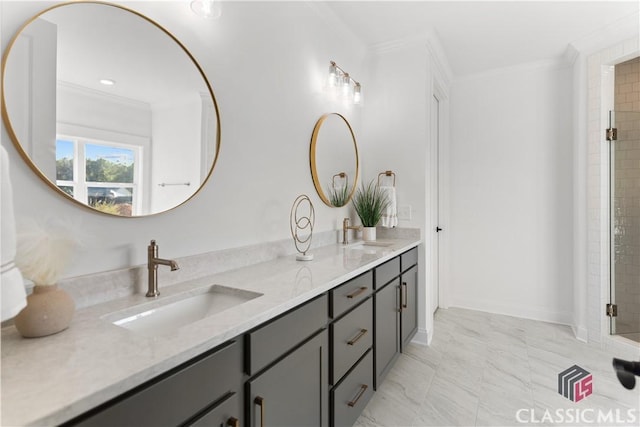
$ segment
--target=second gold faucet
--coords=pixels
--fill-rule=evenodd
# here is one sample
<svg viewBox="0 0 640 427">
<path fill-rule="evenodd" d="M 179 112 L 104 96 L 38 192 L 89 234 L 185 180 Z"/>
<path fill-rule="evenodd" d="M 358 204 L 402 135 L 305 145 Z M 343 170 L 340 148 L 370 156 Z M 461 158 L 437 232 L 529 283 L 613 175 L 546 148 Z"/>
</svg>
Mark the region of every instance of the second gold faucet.
<svg viewBox="0 0 640 427">
<path fill-rule="evenodd" d="M 361 225 L 357 226 L 351 226 L 349 225 L 350 219 L 348 218 L 344 218 L 343 223 L 343 244 L 346 244 L 345 245 L 349 243 L 348 238 L 348 230 L 353 230 L 358 231 L 362 230 L 362 226 Z"/>
</svg>

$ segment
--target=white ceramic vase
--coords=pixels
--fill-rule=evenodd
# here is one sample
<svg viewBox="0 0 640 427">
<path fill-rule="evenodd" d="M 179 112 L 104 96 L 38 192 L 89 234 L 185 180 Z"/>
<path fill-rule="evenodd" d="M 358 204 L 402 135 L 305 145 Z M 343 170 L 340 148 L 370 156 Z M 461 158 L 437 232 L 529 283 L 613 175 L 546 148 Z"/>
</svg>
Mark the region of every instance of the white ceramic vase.
<svg viewBox="0 0 640 427">
<path fill-rule="evenodd" d="M 366 241 L 375 241 L 376 239 L 376 227 L 363 227 L 362 236 L 363 240 Z"/>
<path fill-rule="evenodd" d="M 33 293 L 27 297 L 27 306 L 15 317 L 14 322 L 17 330 L 24 337 L 41 337 L 57 333 L 68 327 L 74 314 L 75 306 L 74 302 L 70 295 L 64 290 L 55 285 L 49 285 L 45 286 L 37 285 L 33 288 Z"/>
</svg>

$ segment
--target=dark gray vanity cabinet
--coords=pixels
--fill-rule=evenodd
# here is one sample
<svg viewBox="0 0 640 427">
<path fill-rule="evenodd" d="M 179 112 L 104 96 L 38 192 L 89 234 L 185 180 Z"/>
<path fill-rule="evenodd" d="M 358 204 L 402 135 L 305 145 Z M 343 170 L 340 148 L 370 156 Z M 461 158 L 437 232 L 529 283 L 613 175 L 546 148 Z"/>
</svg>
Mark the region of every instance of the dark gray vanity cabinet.
<svg viewBox="0 0 640 427">
<path fill-rule="evenodd" d="M 328 334 L 326 328 L 328 313 L 327 295 L 323 295 L 246 334 L 245 343 L 247 350 L 245 356 L 245 371 L 250 377 L 245 384 L 245 403 L 247 424 L 254 427 L 273 426 L 320 426 L 325 427 L 329 425 L 328 414 L 328 379 L 329 353 Z"/>
<path fill-rule="evenodd" d="M 145 427 L 192 425 L 212 425 L 239 426 L 242 420 L 241 400 L 238 395 L 242 392 L 242 342 L 234 340 L 202 355 L 96 408 L 65 424 L 77 426 L 128 426 Z"/>
</svg>

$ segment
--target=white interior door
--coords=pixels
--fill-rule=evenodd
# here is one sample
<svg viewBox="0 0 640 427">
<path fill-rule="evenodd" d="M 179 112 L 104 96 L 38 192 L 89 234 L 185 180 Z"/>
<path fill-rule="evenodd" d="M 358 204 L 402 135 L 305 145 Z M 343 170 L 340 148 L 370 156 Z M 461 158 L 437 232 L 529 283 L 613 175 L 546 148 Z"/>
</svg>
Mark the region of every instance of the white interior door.
<svg viewBox="0 0 640 427">
<path fill-rule="evenodd" d="M 431 163 L 432 171 L 432 186 L 431 190 L 432 218 L 431 249 L 431 283 L 430 308 L 432 313 L 436 311 L 439 305 L 440 277 L 440 234 L 442 231 L 440 225 L 440 127 L 441 117 L 440 110 L 441 106 L 440 101 L 435 94 L 432 99 L 431 117 L 432 147 L 432 159 Z"/>
</svg>

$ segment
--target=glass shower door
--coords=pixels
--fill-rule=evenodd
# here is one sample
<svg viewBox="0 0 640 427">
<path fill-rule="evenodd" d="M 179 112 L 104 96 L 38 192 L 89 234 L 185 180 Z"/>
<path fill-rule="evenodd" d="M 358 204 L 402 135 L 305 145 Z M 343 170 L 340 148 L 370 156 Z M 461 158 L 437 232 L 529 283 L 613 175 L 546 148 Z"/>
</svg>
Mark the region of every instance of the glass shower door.
<svg viewBox="0 0 640 427">
<path fill-rule="evenodd" d="M 610 142 L 611 175 L 610 179 L 611 209 L 611 303 L 616 305 L 617 316 L 611 317 L 611 333 L 640 342 L 640 112 L 613 111 L 610 115 L 610 128 L 617 129 L 616 139 Z"/>
</svg>

